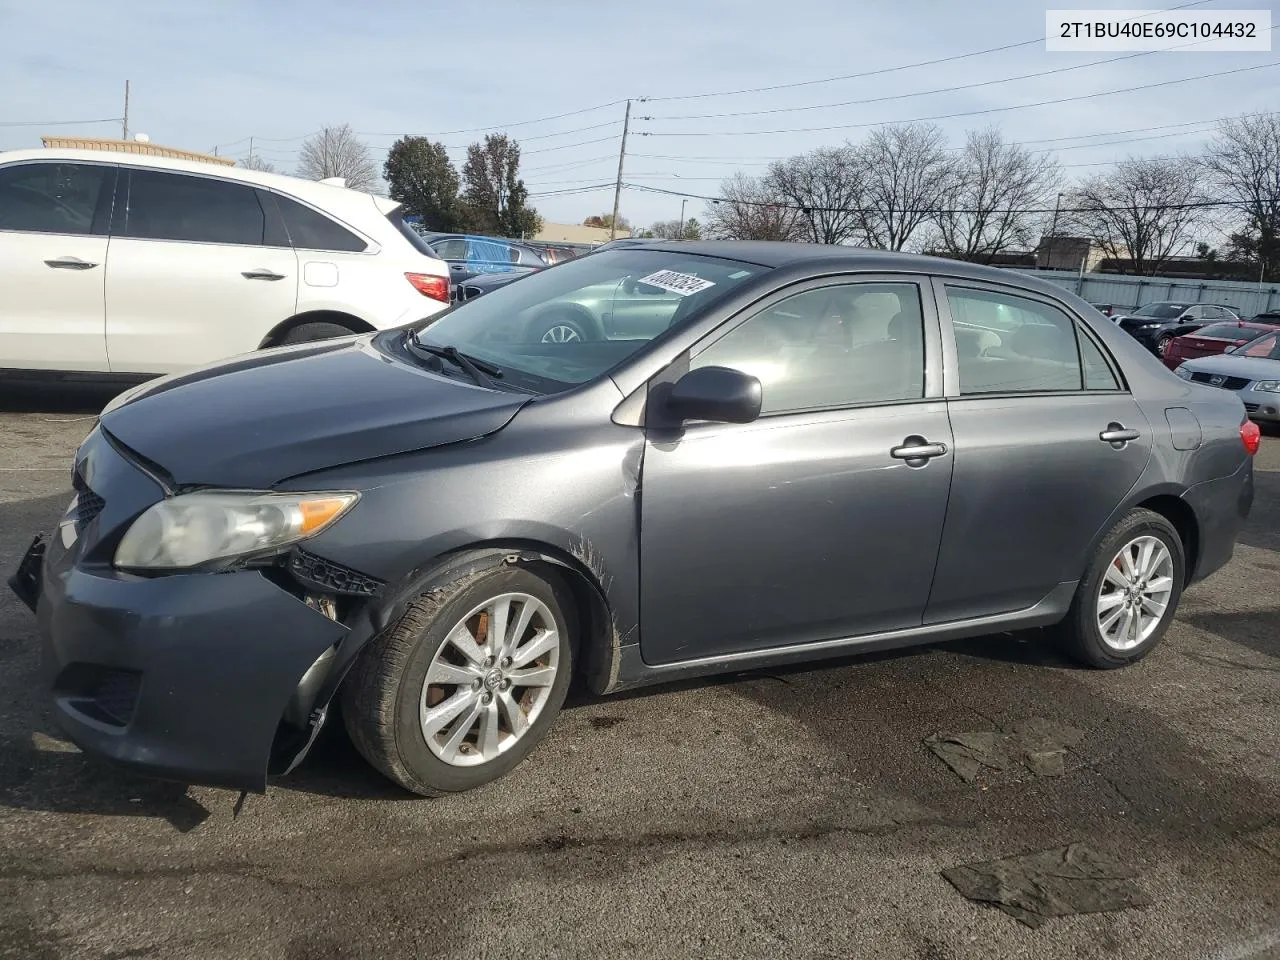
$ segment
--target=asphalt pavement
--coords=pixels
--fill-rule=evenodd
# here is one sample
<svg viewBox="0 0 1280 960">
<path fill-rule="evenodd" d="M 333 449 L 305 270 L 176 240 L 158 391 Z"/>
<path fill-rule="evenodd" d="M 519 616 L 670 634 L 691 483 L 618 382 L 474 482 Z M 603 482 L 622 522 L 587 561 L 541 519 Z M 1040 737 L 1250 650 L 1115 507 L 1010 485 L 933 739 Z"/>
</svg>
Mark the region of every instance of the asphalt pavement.
<svg viewBox="0 0 1280 960">
<path fill-rule="evenodd" d="M 1257 504 L 1230 566 L 1186 594 L 1177 620 L 1159 649 L 1136 667 L 1111 673 L 1080 670 L 1062 661 L 1036 631 L 570 702 L 548 741 L 510 777 L 481 791 L 442 800 L 412 799 L 368 769 L 332 724 L 302 768 L 235 810 L 236 793 L 137 780 L 89 761 L 59 736 L 41 700 L 35 620 L 6 590 L 0 597 L 0 958 L 277 958 L 806 957 L 948 960 L 983 957 L 1259 960 L 1280 955 L 1280 441 L 1269 437 L 1257 461 Z M 8 576 L 34 531 L 51 528 L 70 497 L 69 460 L 105 398 L 92 390 L 0 393 L 0 569 Z M 1131 868 L 1148 906 L 1050 919 L 1034 930 L 994 907 L 965 900 L 940 874 L 949 867 L 1059 847 L 1079 842 Z M 963 781 L 923 744 L 936 731 L 1002 731 L 1035 718 L 1078 730 L 1061 776 L 1042 776 L 1017 763 Z"/>
</svg>

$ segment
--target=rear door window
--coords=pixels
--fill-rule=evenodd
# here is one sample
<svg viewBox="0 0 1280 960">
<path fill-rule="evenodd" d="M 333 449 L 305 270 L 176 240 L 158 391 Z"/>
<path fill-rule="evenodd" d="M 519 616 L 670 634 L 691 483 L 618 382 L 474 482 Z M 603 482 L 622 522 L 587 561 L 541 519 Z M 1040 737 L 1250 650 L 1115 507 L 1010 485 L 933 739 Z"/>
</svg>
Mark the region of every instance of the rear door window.
<svg viewBox="0 0 1280 960">
<path fill-rule="evenodd" d="M 17 164 L 0 170 L 0 230 L 76 235 L 105 234 L 114 181 L 115 167 L 104 165 L 44 162 Z"/>
<path fill-rule="evenodd" d="M 264 244 L 265 216 L 254 189 L 245 185 L 213 178 L 146 170 L 131 170 L 129 176 L 128 203 L 123 235 L 134 238 L 239 245 L 260 245 Z"/>
</svg>

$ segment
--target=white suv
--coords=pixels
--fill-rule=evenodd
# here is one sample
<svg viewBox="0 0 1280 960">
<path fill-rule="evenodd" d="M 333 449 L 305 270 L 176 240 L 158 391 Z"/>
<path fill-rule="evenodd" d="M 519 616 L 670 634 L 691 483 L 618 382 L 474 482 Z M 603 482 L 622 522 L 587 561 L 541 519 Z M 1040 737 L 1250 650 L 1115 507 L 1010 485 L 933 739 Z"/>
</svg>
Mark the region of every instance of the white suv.
<svg viewBox="0 0 1280 960">
<path fill-rule="evenodd" d="M 400 218 L 397 202 L 338 186 L 207 163 L 121 153 L 45 149 L 0 153 L 0 378 L 18 371 L 51 374 L 76 372 L 128 378 L 171 373 L 260 348 L 388 328 L 420 320 L 448 308 L 450 289 L 448 265 Z"/>
</svg>

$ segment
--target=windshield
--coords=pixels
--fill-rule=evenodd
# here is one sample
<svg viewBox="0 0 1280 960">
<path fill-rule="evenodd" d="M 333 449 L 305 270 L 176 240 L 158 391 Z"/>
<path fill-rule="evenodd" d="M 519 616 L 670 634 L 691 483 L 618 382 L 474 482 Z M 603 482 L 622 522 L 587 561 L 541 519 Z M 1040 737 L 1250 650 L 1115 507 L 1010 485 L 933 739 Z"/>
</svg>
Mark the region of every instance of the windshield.
<svg viewBox="0 0 1280 960">
<path fill-rule="evenodd" d="M 1252 338 L 1260 332 L 1242 326 L 1235 322 L 1212 324 L 1194 331 L 1195 338 L 1227 339 L 1232 340 L 1244 340 Z"/>
<path fill-rule="evenodd" d="M 1263 359 L 1280 360 L 1280 335 L 1275 333 L 1265 334 L 1246 344 L 1232 348 L 1228 352 L 1237 355 Z"/>
<path fill-rule="evenodd" d="M 496 289 L 431 320 L 414 335 L 422 346 L 454 347 L 460 352 L 500 369 L 508 382 L 542 392 L 553 392 L 596 378 L 638 352 L 653 339 L 694 316 L 767 267 L 716 258 L 664 251 L 621 248 L 562 263 Z"/>
<path fill-rule="evenodd" d="M 1187 308 L 1188 304 L 1172 303 L 1149 303 L 1134 312 L 1133 317 L 1149 317 L 1165 319 L 1179 317 Z"/>
</svg>

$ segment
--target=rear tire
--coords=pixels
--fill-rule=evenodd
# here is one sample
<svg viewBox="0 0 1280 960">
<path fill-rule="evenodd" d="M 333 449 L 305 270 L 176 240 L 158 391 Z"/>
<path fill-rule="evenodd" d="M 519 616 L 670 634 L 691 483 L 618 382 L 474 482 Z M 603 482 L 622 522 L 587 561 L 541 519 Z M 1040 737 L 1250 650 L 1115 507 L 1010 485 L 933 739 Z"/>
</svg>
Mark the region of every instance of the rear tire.
<svg viewBox="0 0 1280 960">
<path fill-rule="evenodd" d="M 539 745 L 560 711 L 573 674 L 573 605 L 568 590 L 552 572 L 505 566 L 464 577 L 415 599 L 400 620 L 362 650 L 342 688 L 341 713 L 351 741 L 370 764 L 407 790 L 425 796 L 437 796 L 473 789 L 508 774 Z M 505 625 L 505 647 L 497 630 L 488 629 L 495 624 Z"/>
<path fill-rule="evenodd" d="M 356 332 L 338 323 L 318 321 L 303 323 L 295 327 L 277 341 L 277 345 L 291 345 L 350 336 Z"/>
<path fill-rule="evenodd" d="M 1166 518 L 1153 511 L 1139 507 L 1122 518 L 1103 539 L 1079 585 L 1066 618 L 1053 629 L 1068 655 L 1082 664 L 1101 669 L 1124 667 L 1145 657 L 1161 640 L 1176 612 L 1185 580 L 1185 555 L 1178 533 Z"/>
</svg>

